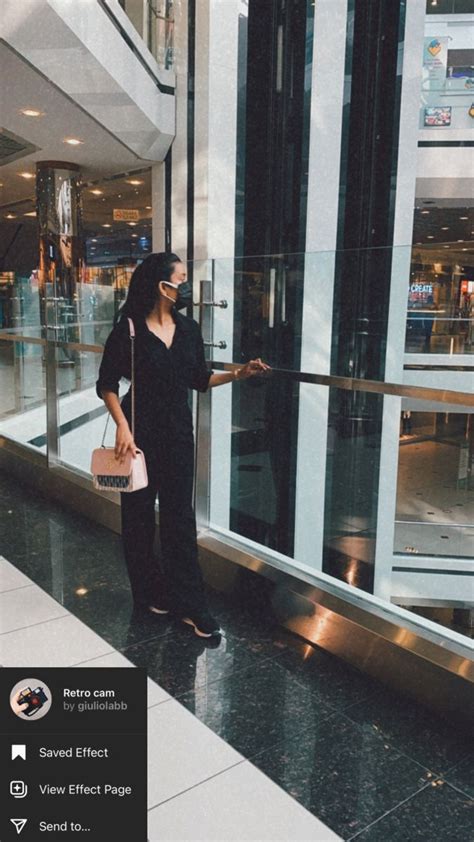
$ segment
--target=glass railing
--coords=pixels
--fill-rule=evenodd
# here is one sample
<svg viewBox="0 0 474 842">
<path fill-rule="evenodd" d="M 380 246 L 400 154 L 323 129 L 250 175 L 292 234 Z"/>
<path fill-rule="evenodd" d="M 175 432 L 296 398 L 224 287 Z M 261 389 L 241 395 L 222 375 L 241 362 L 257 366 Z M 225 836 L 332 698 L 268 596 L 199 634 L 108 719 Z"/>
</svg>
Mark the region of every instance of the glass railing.
<svg viewBox="0 0 474 842">
<path fill-rule="evenodd" d="M 167 70 L 173 69 L 174 59 L 174 19 L 173 0 L 129 0 L 119 0 L 120 5 L 156 60 L 160 68 Z"/>
<path fill-rule="evenodd" d="M 404 350 L 407 354 L 443 355 L 449 366 L 449 357 L 463 355 L 469 360 L 474 351 L 474 268 L 468 255 L 464 255 L 462 266 L 455 256 L 440 258 L 437 249 L 401 246 L 390 249 L 374 249 L 232 258 L 215 261 L 217 283 L 232 300 L 233 311 L 239 309 L 243 329 L 237 338 L 250 354 L 253 347 L 272 354 L 276 351 L 284 361 L 284 367 L 299 369 L 298 350 L 304 318 L 311 318 L 320 337 L 332 332 L 331 322 L 343 321 L 360 351 L 365 342 L 367 354 L 370 350 L 371 336 L 387 330 L 389 289 L 407 289 Z M 124 299 L 133 269 L 133 265 L 109 267 L 106 272 L 85 274 L 84 281 L 76 284 L 71 298 L 55 293 L 52 283 L 40 292 L 36 269 L 27 278 L 11 272 L 0 274 L 0 330 L 38 337 L 43 335 L 45 321 L 61 341 L 103 342 L 116 311 Z M 375 276 L 366 286 L 364 312 L 356 313 L 347 302 L 347 291 L 369 271 Z M 328 350 L 316 341 L 311 369 L 323 369 L 328 363 Z M 397 327 L 403 309 L 402 297 L 397 293 Z M 397 345 L 397 355 L 404 353 Z"/>
<path fill-rule="evenodd" d="M 438 316 L 431 311 L 421 309 L 417 311 L 410 310 L 407 316 L 407 328 L 405 349 L 407 353 L 442 354 L 474 354 L 474 318 L 460 317 L 447 318 L 442 316 Z"/>
<path fill-rule="evenodd" d="M 388 382 L 373 376 L 377 345 L 388 356 L 403 354 L 403 335 L 397 334 L 398 348 L 386 347 L 387 329 L 380 310 L 348 315 L 337 294 L 337 274 L 348 270 L 336 252 L 201 261 L 188 265 L 195 292 L 194 318 L 200 319 L 210 367 L 217 371 L 259 356 L 272 366 L 271 374 L 211 390 L 195 400 L 197 437 L 197 505 L 201 529 L 238 541 L 306 575 L 325 575 L 393 603 L 413 606 L 466 605 L 474 532 L 474 403 L 470 372 L 456 372 L 457 390 L 426 388 Z M 15 318 L 0 331 L 0 346 L 3 395 L 0 434 L 44 453 L 51 447 L 50 462 L 87 478 L 92 448 L 100 441 L 106 418 L 105 406 L 94 391 L 102 349 L 119 302 L 112 288 L 79 283 L 70 302 L 19 278 L 11 288 L 26 303 L 17 306 Z M 351 255 L 351 266 L 382 270 L 389 254 Z M 344 322 L 347 347 L 341 355 L 331 324 L 333 299 Z M 409 269 L 409 248 L 394 263 Z M 47 401 L 55 405 L 47 429 Z M 107 444 L 113 444 L 115 430 L 109 425 Z M 40 325 L 40 313 L 46 313 L 47 324 Z"/>
</svg>

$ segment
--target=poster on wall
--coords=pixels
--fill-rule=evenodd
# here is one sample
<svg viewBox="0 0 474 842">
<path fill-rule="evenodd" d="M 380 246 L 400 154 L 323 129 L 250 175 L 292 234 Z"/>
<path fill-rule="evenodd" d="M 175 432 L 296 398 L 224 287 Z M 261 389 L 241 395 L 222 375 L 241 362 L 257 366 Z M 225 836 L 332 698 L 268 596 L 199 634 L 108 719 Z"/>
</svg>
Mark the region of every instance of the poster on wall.
<svg viewBox="0 0 474 842">
<path fill-rule="evenodd" d="M 448 106 L 438 107 L 426 107 L 424 110 L 424 127 L 445 127 L 451 125 L 451 107 Z"/>
<path fill-rule="evenodd" d="M 449 36 L 445 37 L 437 37 L 433 38 L 429 37 L 424 39 L 423 64 L 423 90 L 432 91 L 444 90 L 446 83 L 448 46 L 449 40 Z"/>
</svg>

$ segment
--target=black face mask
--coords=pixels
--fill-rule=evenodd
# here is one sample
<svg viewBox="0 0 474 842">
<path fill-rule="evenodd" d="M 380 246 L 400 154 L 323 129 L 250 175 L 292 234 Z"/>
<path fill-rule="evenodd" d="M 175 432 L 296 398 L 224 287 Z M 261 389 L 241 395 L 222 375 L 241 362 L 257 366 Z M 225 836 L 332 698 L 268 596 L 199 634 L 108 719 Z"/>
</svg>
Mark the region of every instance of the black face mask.
<svg viewBox="0 0 474 842">
<path fill-rule="evenodd" d="M 188 281 L 183 282 L 180 284 L 174 284 L 171 282 L 164 281 L 163 283 L 170 286 L 178 291 L 177 299 L 173 302 L 177 310 L 180 310 L 185 308 L 192 304 L 192 300 L 193 296 L 191 283 Z M 172 300 L 170 296 L 165 296 L 171 300 Z"/>
</svg>

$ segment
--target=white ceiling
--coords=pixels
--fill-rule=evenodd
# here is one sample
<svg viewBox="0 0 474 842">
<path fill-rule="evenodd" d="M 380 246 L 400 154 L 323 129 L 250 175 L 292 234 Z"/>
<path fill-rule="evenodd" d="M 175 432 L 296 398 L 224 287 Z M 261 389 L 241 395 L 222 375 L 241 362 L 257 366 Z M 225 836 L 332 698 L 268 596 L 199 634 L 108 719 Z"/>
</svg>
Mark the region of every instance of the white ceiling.
<svg viewBox="0 0 474 842">
<path fill-rule="evenodd" d="M 152 162 L 139 157 L 119 141 L 2 42 L 0 42 L 0 65 L 2 80 L 6 81 L 0 88 L 0 123 L 2 127 L 37 147 L 37 151 L 0 167 L 0 207 L 34 196 L 34 181 L 27 181 L 17 174 L 23 171 L 34 172 L 36 160 L 61 160 L 79 165 L 85 180 L 93 180 L 118 173 L 136 170 Z M 21 108 L 32 108 L 44 112 L 44 116 L 37 118 L 27 117 L 20 113 Z M 83 145 L 73 147 L 63 142 L 65 137 L 74 137 L 84 141 Z"/>
</svg>

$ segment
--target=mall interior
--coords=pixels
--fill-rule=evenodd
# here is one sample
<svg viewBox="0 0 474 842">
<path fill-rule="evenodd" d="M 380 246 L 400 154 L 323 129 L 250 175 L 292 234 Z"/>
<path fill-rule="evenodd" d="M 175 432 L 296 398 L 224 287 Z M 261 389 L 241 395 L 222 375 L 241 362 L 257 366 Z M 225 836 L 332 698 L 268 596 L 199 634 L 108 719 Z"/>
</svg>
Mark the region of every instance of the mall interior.
<svg viewBox="0 0 474 842">
<path fill-rule="evenodd" d="M 143 0 L 3 0 L 0 35 L 2 77 L 0 147 L 0 661 L 3 666 L 145 667 L 148 675 L 148 839 L 166 842 L 283 842 L 336 840 L 449 842 L 473 838 L 474 752 L 472 744 L 474 597 L 474 11 L 473 0 Z M 194 496 L 200 561 L 211 605 L 224 633 L 204 641 L 168 616 L 135 616 L 121 547 L 119 494 L 94 489 L 90 469 L 91 451 L 99 445 L 108 412 L 94 390 L 103 349 L 135 268 L 150 252 L 174 251 L 185 264 L 194 295 L 187 314 L 200 324 L 209 370 L 229 371 L 258 356 L 272 366 L 270 376 L 189 395 L 195 430 Z"/>
</svg>

